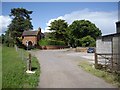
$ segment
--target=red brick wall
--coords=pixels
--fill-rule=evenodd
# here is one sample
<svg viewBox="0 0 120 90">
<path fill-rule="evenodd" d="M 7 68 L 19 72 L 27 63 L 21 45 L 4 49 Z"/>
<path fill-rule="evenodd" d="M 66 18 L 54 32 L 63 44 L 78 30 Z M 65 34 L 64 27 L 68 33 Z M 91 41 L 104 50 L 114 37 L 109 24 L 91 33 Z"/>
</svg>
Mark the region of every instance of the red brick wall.
<svg viewBox="0 0 120 90">
<path fill-rule="evenodd" d="M 52 46 L 39 46 L 36 48 L 43 49 L 45 50 L 46 48 L 47 50 L 52 49 L 61 49 L 68 48 L 68 46 L 54 46 L 50 45 Z"/>
<path fill-rule="evenodd" d="M 26 45 L 26 41 L 31 41 L 33 45 L 36 44 L 37 44 L 37 37 L 35 36 L 25 36 L 22 41 L 23 44 Z"/>
</svg>

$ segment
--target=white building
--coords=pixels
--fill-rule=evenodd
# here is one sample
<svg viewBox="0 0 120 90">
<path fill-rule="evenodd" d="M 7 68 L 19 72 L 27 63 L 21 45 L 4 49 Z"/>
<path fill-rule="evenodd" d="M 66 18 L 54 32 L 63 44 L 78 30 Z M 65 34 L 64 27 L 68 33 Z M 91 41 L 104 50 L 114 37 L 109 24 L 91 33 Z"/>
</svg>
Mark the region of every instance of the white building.
<svg viewBox="0 0 120 90">
<path fill-rule="evenodd" d="M 101 56 L 105 60 L 109 59 L 107 60 L 110 61 L 111 65 L 109 65 L 113 68 L 111 69 L 120 70 L 120 21 L 118 22 L 116 22 L 116 33 L 103 36 L 97 38 L 96 43 L 96 52 L 98 55 L 99 58 Z"/>
</svg>

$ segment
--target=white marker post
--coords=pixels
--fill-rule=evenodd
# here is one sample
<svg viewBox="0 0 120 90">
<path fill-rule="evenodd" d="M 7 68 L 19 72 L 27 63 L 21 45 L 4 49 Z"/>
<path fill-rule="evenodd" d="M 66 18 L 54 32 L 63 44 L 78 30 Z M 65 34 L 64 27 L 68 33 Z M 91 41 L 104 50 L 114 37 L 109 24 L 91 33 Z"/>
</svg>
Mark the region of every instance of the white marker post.
<svg viewBox="0 0 120 90">
<path fill-rule="evenodd" d="M 29 52 L 29 57 L 27 59 L 27 69 L 26 73 L 31 73 L 29 74 L 35 73 L 35 71 L 31 71 L 32 67 L 31 62 L 31 54 Z"/>
</svg>

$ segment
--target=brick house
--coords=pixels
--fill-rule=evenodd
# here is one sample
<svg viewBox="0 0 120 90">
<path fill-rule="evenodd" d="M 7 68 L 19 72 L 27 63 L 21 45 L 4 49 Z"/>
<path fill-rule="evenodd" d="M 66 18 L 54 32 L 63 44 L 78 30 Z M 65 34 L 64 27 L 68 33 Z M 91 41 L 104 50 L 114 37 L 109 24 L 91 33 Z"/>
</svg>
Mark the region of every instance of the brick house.
<svg viewBox="0 0 120 90">
<path fill-rule="evenodd" d="M 41 38 L 41 28 L 37 28 L 39 29 L 36 31 L 31 31 L 33 30 L 28 31 L 24 31 L 22 35 L 22 44 L 24 44 L 26 46 L 33 46 L 33 47 L 39 44 L 38 43 L 38 42 Z"/>
</svg>

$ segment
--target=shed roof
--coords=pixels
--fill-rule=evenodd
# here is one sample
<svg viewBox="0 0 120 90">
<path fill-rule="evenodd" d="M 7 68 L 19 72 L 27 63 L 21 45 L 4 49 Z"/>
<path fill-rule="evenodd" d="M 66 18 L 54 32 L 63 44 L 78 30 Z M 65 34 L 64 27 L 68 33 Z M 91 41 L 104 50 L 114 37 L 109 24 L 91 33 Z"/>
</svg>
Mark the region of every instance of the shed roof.
<svg viewBox="0 0 120 90">
<path fill-rule="evenodd" d="M 39 31 L 24 31 L 22 35 L 23 36 L 37 36 Z"/>
<path fill-rule="evenodd" d="M 101 36 L 100 35 L 97 39 L 105 38 L 109 38 L 116 37 L 120 36 L 120 33 L 116 33 L 107 35 Z"/>
</svg>

